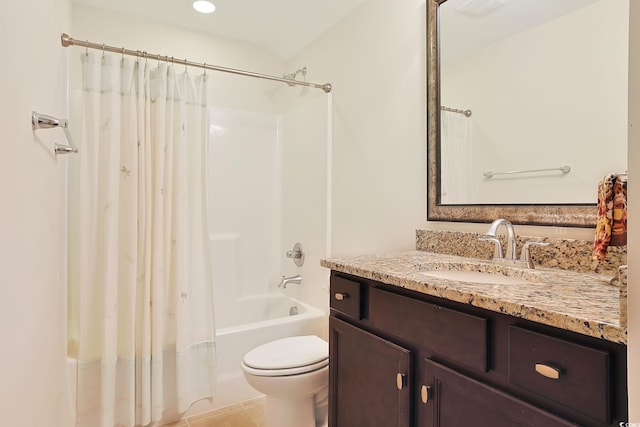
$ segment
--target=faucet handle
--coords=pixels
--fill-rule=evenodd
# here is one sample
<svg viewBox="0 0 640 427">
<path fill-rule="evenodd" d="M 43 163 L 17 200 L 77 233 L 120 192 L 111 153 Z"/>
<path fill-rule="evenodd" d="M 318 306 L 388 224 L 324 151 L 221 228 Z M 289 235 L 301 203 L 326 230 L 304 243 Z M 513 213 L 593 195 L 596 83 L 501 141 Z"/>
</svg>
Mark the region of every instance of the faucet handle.
<svg viewBox="0 0 640 427">
<path fill-rule="evenodd" d="M 301 243 L 296 243 L 292 250 L 287 250 L 285 254 L 287 258 L 292 258 L 296 266 L 303 266 L 305 259 L 305 255 L 304 248 Z"/>
<path fill-rule="evenodd" d="M 521 261 L 526 263 L 527 268 L 535 268 L 530 254 L 530 246 L 550 246 L 550 243 L 546 242 L 528 241 L 523 244 L 521 253 L 520 260 Z"/>
<path fill-rule="evenodd" d="M 503 257 L 502 243 L 501 243 L 500 239 L 494 236 L 487 235 L 478 239 L 481 241 L 490 241 L 494 243 L 495 244 L 494 253 L 494 259 L 502 259 Z"/>
</svg>

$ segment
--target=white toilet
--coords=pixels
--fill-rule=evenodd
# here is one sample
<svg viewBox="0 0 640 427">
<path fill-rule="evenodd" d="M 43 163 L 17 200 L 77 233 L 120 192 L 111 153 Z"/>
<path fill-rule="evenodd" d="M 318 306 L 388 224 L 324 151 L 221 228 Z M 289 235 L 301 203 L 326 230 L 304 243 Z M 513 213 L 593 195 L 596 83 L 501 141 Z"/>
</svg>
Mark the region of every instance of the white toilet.
<svg viewBox="0 0 640 427">
<path fill-rule="evenodd" d="M 249 384 L 258 391 L 266 395 L 265 427 L 321 427 L 327 424 L 328 381 L 328 343 L 315 335 L 290 337 L 273 341 L 255 348 L 246 354 L 242 363 L 243 372 Z"/>
</svg>

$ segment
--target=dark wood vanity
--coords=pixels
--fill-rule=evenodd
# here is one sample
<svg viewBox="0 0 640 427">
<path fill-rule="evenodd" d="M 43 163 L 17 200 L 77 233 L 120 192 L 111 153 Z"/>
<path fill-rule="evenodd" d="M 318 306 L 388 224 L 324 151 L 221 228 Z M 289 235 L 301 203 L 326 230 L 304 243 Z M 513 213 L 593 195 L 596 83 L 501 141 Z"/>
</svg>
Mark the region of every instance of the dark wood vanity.
<svg viewBox="0 0 640 427">
<path fill-rule="evenodd" d="M 444 427 L 571 426 L 615 426 L 627 421 L 627 354 L 625 345 L 569 331 L 486 309 L 429 295 L 338 271 L 332 271 L 331 278 L 329 427 Z"/>
</svg>

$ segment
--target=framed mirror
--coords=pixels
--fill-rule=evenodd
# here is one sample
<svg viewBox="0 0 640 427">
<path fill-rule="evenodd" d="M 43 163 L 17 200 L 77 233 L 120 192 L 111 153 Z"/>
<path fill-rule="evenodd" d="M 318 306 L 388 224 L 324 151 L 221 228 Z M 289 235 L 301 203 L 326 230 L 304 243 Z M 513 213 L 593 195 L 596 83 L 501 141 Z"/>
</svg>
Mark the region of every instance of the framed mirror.
<svg viewBox="0 0 640 427">
<path fill-rule="evenodd" d="M 597 186 L 602 175 L 626 172 L 628 72 L 628 0 L 427 0 L 427 103 L 428 121 L 427 219 L 431 221 L 488 222 L 503 216 L 516 224 L 595 227 L 597 215 Z"/>
</svg>

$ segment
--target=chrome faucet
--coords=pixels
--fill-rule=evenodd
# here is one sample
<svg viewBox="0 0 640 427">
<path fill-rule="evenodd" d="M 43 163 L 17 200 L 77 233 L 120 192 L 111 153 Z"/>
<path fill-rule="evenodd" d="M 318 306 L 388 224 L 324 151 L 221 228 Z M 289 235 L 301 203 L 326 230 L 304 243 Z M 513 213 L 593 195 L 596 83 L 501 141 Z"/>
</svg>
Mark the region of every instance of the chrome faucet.
<svg viewBox="0 0 640 427">
<path fill-rule="evenodd" d="M 510 221 L 501 218 L 493 221 L 485 235 L 480 240 L 492 241 L 495 245 L 493 261 L 495 264 L 514 266 L 526 268 L 535 268 L 530 253 L 530 246 L 534 245 L 543 246 L 549 246 L 551 243 L 543 242 L 529 241 L 525 242 L 522 249 L 520 258 L 518 259 L 516 253 L 516 238 L 513 226 Z M 496 233 L 501 224 L 505 226 L 507 233 L 507 243 L 506 254 L 503 254 L 501 242 Z"/>
<path fill-rule="evenodd" d="M 287 277 L 283 275 L 281 280 L 279 284 L 278 283 L 278 288 L 281 288 L 286 289 L 287 284 L 291 283 L 296 284 L 301 284 L 302 278 L 300 275 L 298 275 Z"/>
<path fill-rule="evenodd" d="M 496 245 L 496 249 L 501 249 L 494 254 L 494 258 L 514 260 L 516 259 L 516 242 L 514 229 L 512 224 L 509 220 L 500 218 L 492 222 L 485 236 L 485 240 L 495 241 Z M 501 225 L 505 226 L 507 233 L 507 245 L 506 254 L 503 256 L 500 240 L 498 239 L 496 234 L 498 229 Z"/>
</svg>

